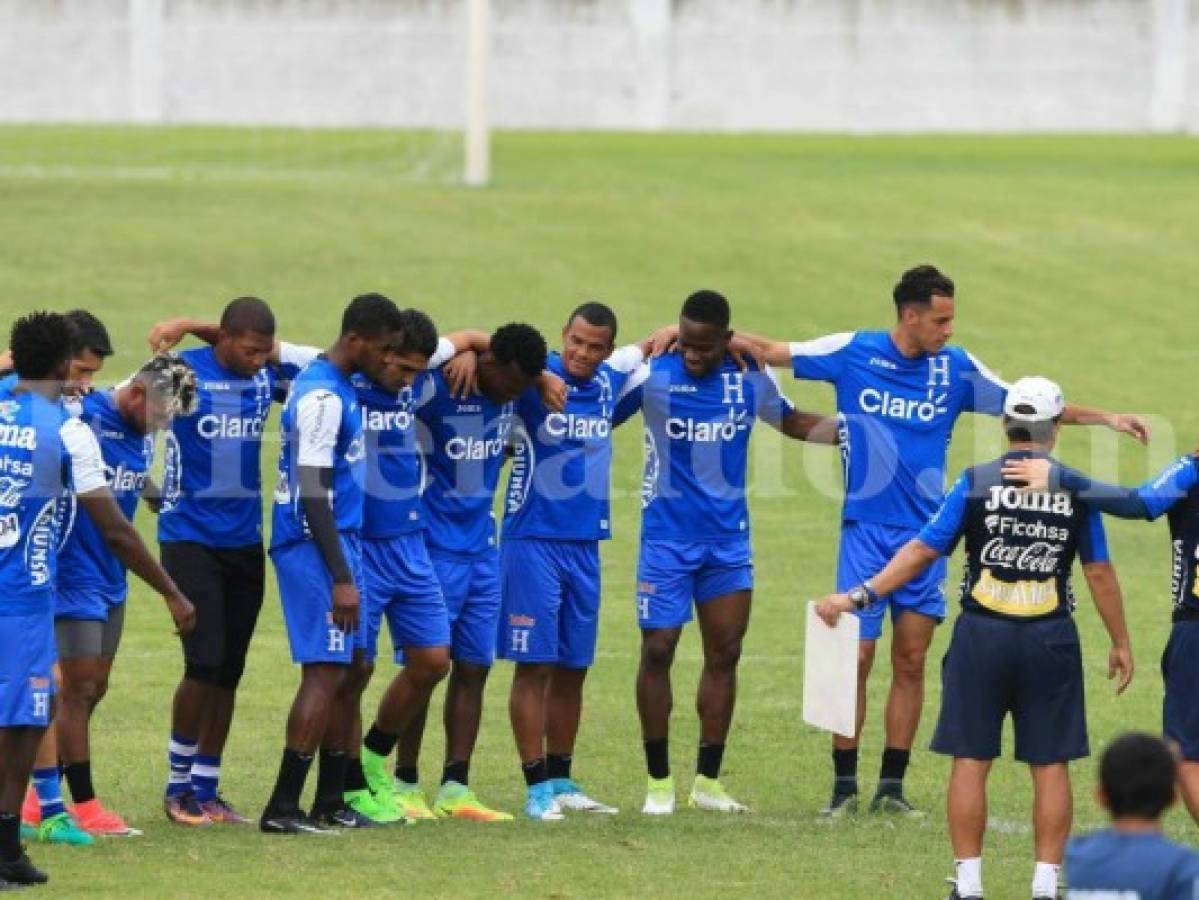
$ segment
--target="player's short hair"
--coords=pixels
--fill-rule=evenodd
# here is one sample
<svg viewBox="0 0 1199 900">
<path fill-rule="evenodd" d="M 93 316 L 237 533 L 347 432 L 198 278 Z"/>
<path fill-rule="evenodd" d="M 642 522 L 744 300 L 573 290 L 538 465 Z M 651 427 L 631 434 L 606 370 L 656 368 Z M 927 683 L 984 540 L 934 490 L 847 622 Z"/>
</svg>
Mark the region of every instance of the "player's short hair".
<svg viewBox="0 0 1199 900">
<path fill-rule="evenodd" d="M 438 339 L 438 333 L 435 325 L 430 317 L 422 311 L 414 308 L 407 308 L 400 311 L 401 330 L 403 335 L 402 352 L 414 352 L 427 357 L 433 356 L 437 349 Z"/>
<path fill-rule="evenodd" d="M 37 311 L 17 319 L 10 330 L 9 344 L 14 368 L 19 378 L 32 381 L 52 379 L 59 375 L 62 367 L 73 355 L 72 331 L 65 316 L 53 312 Z"/>
<path fill-rule="evenodd" d="M 597 327 L 606 327 L 610 329 L 612 340 L 616 337 L 618 326 L 617 317 L 613 310 L 605 304 L 593 301 L 583 303 L 574 309 L 567 320 L 567 328 L 577 318 L 582 318 L 587 324 Z"/>
<path fill-rule="evenodd" d="M 63 314 L 71 334 L 72 354 L 77 356 L 85 351 L 89 351 L 102 358 L 112 356 L 114 352 L 107 329 L 99 319 L 88 311 L 83 309 L 74 309 Z"/>
<path fill-rule="evenodd" d="M 722 294 L 711 290 L 700 290 L 691 294 L 684 303 L 681 313 L 682 317 L 694 322 L 711 325 L 727 330 L 731 321 L 731 311 L 729 302 Z"/>
<path fill-rule="evenodd" d="M 377 293 L 366 293 L 353 298 L 344 312 L 341 325 L 341 337 L 353 332 L 362 337 L 374 337 L 386 332 L 402 329 L 400 310 L 390 298 Z"/>
<path fill-rule="evenodd" d="M 1026 421 L 1004 416 L 1002 420 L 1005 433 L 1008 439 L 1013 442 L 1022 443 L 1048 444 L 1052 438 L 1054 430 L 1061 420 L 1060 416 L 1047 420 L 1035 422 Z M 1015 412 L 1027 415 L 1033 415 L 1037 412 L 1033 407 L 1023 404 L 1015 407 Z"/>
<path fill-rule="evenodd" d="M 231 335 L 237 336 L 250 332 L 270 336 L 274 336 L 276 329 L 276 322 L 272 310 L 264 300 L 253 296 L 243 296 L 230 301 L 224 309 L 219 322 L 220 328 Z"/>
<path fill-rule="evenodd" d="M 893 290 L 893 296 L 898 312 L 902 313 L 905 307 L 914 305 L 927 306 L 931 301 L 933 296 L 954 297 L 955 286 L 952 280 L 932 265 L 924 264 L 912 268 L 904 272 Z"/>
<path fill-rule="evenodd" d="M 490 337 L 490 352 L 497 363 L 501 365 L 515 363 L 520 370 L 530 377 L 535 377 L 544 370 L 548 353 L 546 341 L 537 329 L 527 324 L 519 323 L 509 323 L 496 330 Z"/>
<path fill-rule="evenodd" d="M 172 416 L 188 415 L 195 410 L 197 403 L 197 390 L 196 375 L 193 368 L 183 357 L 172 351 L 167 351 L 155 355 L 136 372 L 133 379 L 140 381 L 148 391 L 152 391 L 163 397 Z"/>
<path fill-rule="evenodd" d="M 1174 801 L 1177 772 L 1177 762 L 1169 747 L 1160 739 L 1147 733 L 1131 732 L 1116 738 L 1102 755 L 1099 774 L 1101 786 L 1113 818 L 1125 818 L 1158 819 Z"/>
</svg>

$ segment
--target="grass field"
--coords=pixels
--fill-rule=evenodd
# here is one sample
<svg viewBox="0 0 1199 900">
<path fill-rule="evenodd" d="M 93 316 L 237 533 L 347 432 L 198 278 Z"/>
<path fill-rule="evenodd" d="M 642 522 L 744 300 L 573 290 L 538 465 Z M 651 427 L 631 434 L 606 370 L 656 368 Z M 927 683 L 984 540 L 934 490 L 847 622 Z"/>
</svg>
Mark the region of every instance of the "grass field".
<svg viewBox="0 0 1199 900">
<path fill-rule="evenodd" d="M 144 355 L 143 335 L 156 317 L 215 314 L 230 297 L 253 292 L 273 303 L 285 337 L 315 344 L 332 339 L 342 304 L 357 291 L 378 290 L 430 312 L 444 329 L 527 319 L 555 337 L 569 308 L 582 298 L 599 297 L 614 305 L 630 338 L 674 317 L 685 294 L 702 285 L 724 290 L 734 302 L 734 325 L 791 339 L 890 324 L 890 285 L 913 262 L 934 261 L 959 282 L 958 340 L 1006 377 L 1038 372 L 1058 378 L 1076 401 L 1155 415 L 1159 434 L 1149 451 L 1098 432 L 1074 430 L 1061 454 L 1097 472 L 1139 481 L 1199 434 L 1199 413 L 1186 386 L 1195 375 L 1192 333 L 1199 280 L 1199 145 L 1183 139 L 1086 138 L 900 139 L 500 135 L 496 147 L 496 183 L 482 192 L 408 177 L 406 137 L 388 132 L 0 128 L 0 320 L 36 306 L 87 306 L 105 318 L 119 347 L 108 374 L 122 376 Z M 833 456 L 758 433 L 754 500 L 758 584 L 725 780 L 756 812 L 734 820 L 684 810 L 669 821 L 645 821 L 638 813 L 644 777 L 632 688 L 638 644 L 632 599 L 641 436 L 636 425 L 617 437 L 615 539 L 604 549 L 605 611 L 575 768 L 586 787 L 624 811 L 617 819 L 484 827 L 461 823 L 359 834 L 325 842 L 268 839 L 253 831 L 186 832 L 170 826 L 159 811 L 170 696 L 181 666 L 160 602 L 134 585 L 128 630 L 110 693 L 95 721 L 95 770 L 100 795 L 146 833 L 89 850 L 35 849 L 57 895 L 622 896 L 937 897 L 951 865 L 942 807 L 947 764 L 921 749 L 914 756 L 908 792 L 933 814 L 920 826 L 863 818 L 828 826 L 814 819 L 830 785 L 828 738 L 801 724 L 801 602 L 831 588 L 838 514 Z M 1139 674 L 1128 694 L 1116 699 L 1104 679 L 1107 645 L 1092 605 L 1080 603 L 1093 749 L 1123 729 L 1158 727 L 1161 691 L 1156 665 L 1168 627 L 1169 550 L 1165 525 L 1111 525 L 1113 551 L 1125 586 Z M 225 767 L 224 792 L 254 814 L 270 792 L 295 679 L 272 586 L 254 646 Z M 986 874 L 989 898 L 1026 897 L 1031 874 L 1030 785 L 1026 772 L 1004 760 L 993 774 Z M 524 794 L 505 713 L 509 670 L 494 672 L 472 781 L 486 801 L 515 810 Z M 700 653 L 690 632 L 677 667 L 673 757 L 681 785 L 689 785 L 696 729 L 691 703 Z M 874 788 L 888 666 L 879 666 L 862 761 L 863 790 Z M 962 421 L 952 456 L 954 469 L 999 447 L 995 423 Z M 1075 768 L 1077 826 L 1099 824 L 1089 761 Z M 925 747 L 938 704 L 937 665 L 949 630 L 940 630 L 918 746 Z M 828 389 L 787 381 L 789 394 L 810 408 L 831 409 Z M 441 729 L 431 729 L 422 770 L 430 789 L 440 768 Z M 1175 812 L 1169 831 L 1194 839 L 1190 821 Z M 367 701 L 368 719 L 388 668 L 384 665 Z"/>
</svg>

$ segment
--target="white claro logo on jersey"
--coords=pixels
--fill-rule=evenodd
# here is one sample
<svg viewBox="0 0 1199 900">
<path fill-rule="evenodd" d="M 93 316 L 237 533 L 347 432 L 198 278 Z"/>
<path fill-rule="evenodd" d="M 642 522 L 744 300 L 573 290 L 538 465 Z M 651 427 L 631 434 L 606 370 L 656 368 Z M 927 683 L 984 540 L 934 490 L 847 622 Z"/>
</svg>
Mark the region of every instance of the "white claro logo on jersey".
<svg viewBox="0 0 1199 900">
<path fill-rule="evenodd" d="M 364 427 L 373 433 L 394 432 L 403 433 L 411 427 L 413 422 L 413 416 L 411 412 L 405 409 L 384 411 L 375 409 L 367 409 L 364 418 Z"/>
<path fill-rule="evenodd" d="M 448 458 L 455 461 L 480 461 L 494 458 L 502 455 L 507 444 L 514 404 L 508 402 L 502 409 L 498 419 L 495 436 L 491 438 L 481 438 L 473 436 L 453 437 L 446 442 L 445 451 Z"/>
<path fill-rule="evenodd" d="M 198 435 L 206 440 L 221 439 L 260 438 L 262 434 L 263 418 L 258 416 L 250 417 L 229 416 L 217 414 L 209 414 L 199 417 L 196 426 Z"/>
<path fill-rule="evenodd" d="M 930 423 L 939 415 L 947 414 L 944 393 L 921 400 L 906 398 L 873 388 L 867 388 L 860 393 L 859 402 L 861 410 L 866 413 L 892 419 Z"/>
<path fill-rule="evenodd" d="M 114 494 L 141 493 L 145 486 L 148 477 L 147 473 L 130 470 L 122 465 L 115 467 L 106 467 L 110 489 Z"/>
<path fill-rule="evenodd" d="M 610 422 L 603 418 L 567 413 L 551 413 L 545 419 L 544 426 L 546 434 L 550 437 L 558 439 L 586 440 L 608 438 L 611 432 Z"/>
</svg>

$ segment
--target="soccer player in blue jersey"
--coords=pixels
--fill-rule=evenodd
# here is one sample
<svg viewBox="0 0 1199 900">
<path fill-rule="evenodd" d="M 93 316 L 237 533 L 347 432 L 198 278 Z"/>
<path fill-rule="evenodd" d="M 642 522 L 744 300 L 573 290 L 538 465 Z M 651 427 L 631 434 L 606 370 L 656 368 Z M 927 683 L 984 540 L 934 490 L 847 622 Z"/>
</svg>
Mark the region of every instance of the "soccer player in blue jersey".
<svg viewBox="0 0 1199 900">
<path fill-rule="evenodd" d="M 560 809 L 613 814 L 618 810 L 589 797 L 572 778 L 571 768 L 581 715 L 584 681 L 594 660 L 601 592 L 599 542 L 611 537 L 609 505 L 612 417 L 632 374 L 643 364 L 647 345 L 630 345 L 616 350 L 617 317 L 608 306 L 590 301 L 573 310 L 562 332 L 563 349 L 548 356 L 547 369 L 565 380 L 568 394 L 564 411 L 551 411 L 540 397 L 528 392 L 517 401 L 515 452 L 506 492 L 501 549 L 502 597 L 498 654 L 516 664 L 508 708 L 528 793 L 525 812 L 531 819 L 561 819 Z"/>
<path fill-rule="evenodd" d="M 40 741 L 51 718 L 54 687 L 51 668 L 55 656 L 53 606 L 64 514 L 64 491 L 69 491 L 119 559 L 163 596 L 179 633 L 186 634 L 194 623 L 194 609 L 165 572 L 156 563 L 108 489 L 104 463 L 93 433 L 77 418 L 70 416 L 59 401 L 72 354 L 72 334 L 64 316 L 35 312 L 14 323 L 9 344 L 17 378 L 0 384 L 0 473 L 5 489 L 0 495 L 0 578 L 6 589 L 0 608 L 0 638 L 7 651 L 0 655 L 0 805 L 0 888 L 45 882 L 48 877 L 31 863 L 21 846 L 18 812 Z"/>
<path fill-rule="evenodd" d="M 356 695 L 348 677 L 359 626 L 365 444 L 361 411 L 351 377 L 359 372 L 376 381 L 388 381 L 388 371 L 399 364 L 406 350 L 400 311 L 390 299 L 374 293 L 355 297 L 343 314 L 340 335 L 331 348 L 304 368 L 292 384 L 282 417 L 283 442 L 275 491 L 270 555 L 274 563 L 293 661 L 302 667 L 301 681 L 288 719 L 286 742 L 275 787 L 260 820 L 260 830 L 273 834 L 321 834 L 327 825 L 357 827 L 370 822 L 344 805 L 346 755 L 354 741 Z M 323 751 L 312 815 L 301 812 L 300 799 L 311 763 L 318 750 Z"/>
<path fill-rule="evenodd" d="M 107 691 L 110 674 L 123 631 L 127 585 L 125 565 L 110 550 L 97 525 L 86 512 L 71 507 L 66 510 L 55 604 L 55 632 L 62 682 L 57 721 L 57 751 L 74 803 L 73 813 L 81 828 L 93 835 L 136 835 L 120 815 L 104 807 L 96 796 L 92 780 L 89 726 L 93 713 Z M 195 404 L 195 373 L 187 363 L 173 355 L 158 355 L 115 389 L 89 393 L 79 402 L 79 417 L 94 433 L 109 475 L 109 489 L 125 517 L 131 521 L 149 478 L 155 433 L 167 427 L 175 414 L 187 414 Z"/>
<path fill-rule="evenodd" d="M 1172 553 L 1173 593 L 1172 626 L 1161 664 L 1165 687 L 1163 706 L 1163 730 L 1167 739 L 1176 745 L 1180 756 L 1179 779 L 1182 796 L 1191 816 L 1199 823 L 1199 693 L 1194 689 L 1199 679 L 1199 457 L 1190 453 L 1171 463 L 1162 472 L 1136 488 L 1125 488 L 1096 481 L 1075 470 L 1040 459 L 1013 461 L 1004 472 L 1010 479 L 1025 484 L 1027 491 L 1068 490 L 1079 493 L 1100 511 L 1123 518 L 1154 520 L 1166 514 L 1168 518 Z"/>
<path fill-rule="evenodd" d="M 174 346 L 188 333 L 210 344 L 180 353 L 198 375 L 198 404 L 192 415 L 176 417 L 166 440 L 163 493 L 158 529 L 162 563 L 197 605 L 197 628 L 184 643 L 184 673 L 175 692 L 168 754 L 169 772 L 163 803 L 168 819 L 186 826 L 248 822 L 219 792 L 223 751 L 232 725 L 236 695 L 263 600 L 265 572 L 262 524 L 260 446 L 273 399 L 281 400 L 284 386 L 320 352 L 315 348 L 275 341 L 275 318 L 266 301 L 250 296 L 233 299 L 223 310 L 218 325 L 181 317 L 153 326 L 148 339 L 155 351 Z"/>
<path fill-rule="evenodd" d="M 1111 828 L 1070 840 L 1066 850 L 1066 900 L 1193 900 L 1199 896 L 1199 857 L 1192 848 L 1168 840 L 1163 836 L 1161 819 L 1176 800 L 1177 761 L 1164 741 L 1146 734 L 1133 733 L 1122 735 L 1111 743 L 1100 759 L 1098 801 L 1112 816 Z"/>
<path fill-rule="evenodd" d="M 1008 386 L 968 352 L 948 344 L 955 328 L 954 282 L 932 266 L 921 265 L 904 273 L 892 292 L 898 318 L 892 330 L 839 333 L 800 344 L 763 340 L 742 333 L 771 365 L 790 365 L 796 378 L 829 382 L 835 388 L 846 487 L 837 573 L 838 589 L 846 590 L 877 569 L 918 532 L 936 510 L 943 495 L 948 444 L 956 421 L 965 412 L 1000 415 Z M 833 737 L 834 789 L 823 815 L 836 816 L 857 811 L 858 740 L 865 717 L 866 688 L 888 608 L 892 617 L 892 681 L 885 713 L 886 742 L 872 811 L 920 815 L 904 797 L 903 784 L 923 705 L 925 660 L 935 627 L 945 618 L 945 561 L 938 561 L 920 577 L 860 615 L 858 727 L 854 738 Z M 1140 418 L 1070 405 L 1064 410 L 1063 423 L 1102 424 L 1145 441 L 1149 430 Z"/>
<path fill-rule="evenodd" d="M 491 822 L 512 820 L 512 815 L 485 806 L 469 786 L 469 768 L 480 725 L 484 688 L 494 660 L 501 602 L 499 563 L 492 505 L 512 426 L 516 401 L 541 381 L 546 360 L 545 339 L 530 325 L 512 323 L 497 329 L 477 361 L 478 392 L 456 397 L 444 369 L 426 373 L 413 385 L 414 403 L 427 473 L 421 508 L 427 524 L 426 542 L 447 610 L 451 665 L 445 700 L 446 753 L 441 785 L 432 807 L 436 816 Z M 395 707 L 396 697 L 385 697 L 378 718 L 364 739 L 364 769 L 372 757 L 385 757 L 399 744 L 397 764 L 401 793 L 413 793 L 416 789 L 416 772 L 427 709 L 406 705 L 402 714 Z M 424 643 L 446 639 L 434 619 L 427 619 Z"/>
<path fill-rule="evenodd" d="M 960 477 L 931 522 L 882 567 L 846 593 L 829 595 L 816 611 L 832 626 L 842 612 L 864 611 L 920 576 L 964 539 L 966 563 L 961 592 L 961 608 L 942 667 L 942 704 L 931 749 L 954 759 L 947 791 L 947 812 L 956 873 L 950 900 L 976 900 L 983 896 L 982 851 L 987 820 L 987 780 L 994 761 L 1000 755 L 1003 724 L 1009 713 L 1013 719 L 1016 758 L 1029 766 L 1034 788 L 1035 867 L 1030 890 L 1034 900 L 1057 900 L 1058 874 L 1073 815 L 1068 763 L 1089 755 L 1081 651 L 1073 616 L 1072 567 L 1079 559 L 1097 610 L 1111 640 L 1107 666 L 1121 694 L 1133 677 L 1134 668 L 1119 582 L 1108 556 L 1101 514 L 1081 496 L 1067 491 L 1025 494 L 1002 474 L 1006 462 L 1025 457 L 1047 457 L 1056 442 L 1065 405 L 1060 387 L 1044 378 L 1024 378 L 1012 385 L 1005 401 L 1003 424 L 1011 448 L 1005 457 L 969 469 Z"/>
<path fill-rule="evenodd" d="M 744 373 L 728 351 L 731 336 L 729 301 L 714 291 L 697 291 L 684 302 L 677 331 L 677 351 L 657 358 L 634 377 L 633 388 L 618 405 L 614 419 L 618 424 L 640 408 L 645 425 L 646 457 L 642 492 L 642 526 L 637 578 L 637 611 L 643 639 L 636 694 L 649 776 L 644 814 L 671 815 L 675 807 L 675 787 L 670 772 L 668 737 L 672 698 L 670 672 L 682 628 L 696 613 L 703 640 L 704 662 L 697 703 L 701 727 L 696 778 L 690 794 L 692 806 L 723 812 L 747 811 L 722 786 L 719 775 L 735 704 L 737 667 L 750 615 L 754 573 L 746 492 L 749 437 L 759 417 L 790 438 L 833 443 L 837 438 L 829 420 L 796 410 L 781 393 L 772 373 L 754 364 Z"/>
</svg>

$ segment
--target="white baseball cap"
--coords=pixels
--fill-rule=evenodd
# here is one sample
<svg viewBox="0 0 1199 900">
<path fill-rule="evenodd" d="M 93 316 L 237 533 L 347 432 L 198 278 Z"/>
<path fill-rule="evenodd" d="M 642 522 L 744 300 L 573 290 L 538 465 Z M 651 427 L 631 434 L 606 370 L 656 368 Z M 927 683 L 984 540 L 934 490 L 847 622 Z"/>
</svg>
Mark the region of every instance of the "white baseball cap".
<svg viewBox="0 0 1199 900">
<path fill-rule="evenodd" d="M 1064 395 L 1059 385 L 1044 377 L 1034 376 L 1019 379 L 1009 389 L 1004 407 L 1004 414 L 1011 419 L 1026 422 L 1041 422 L 1055 419 L 1063 413 L 1065 406 Z"/>
</svg>

